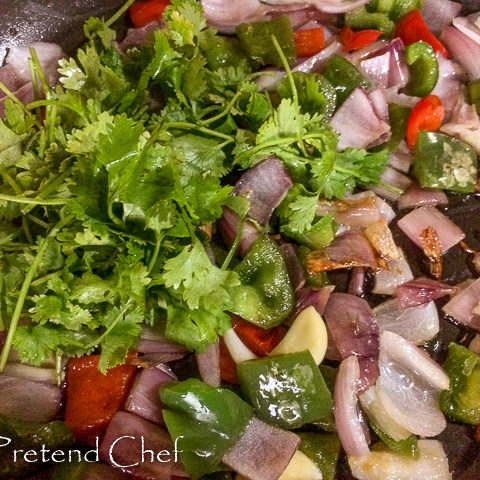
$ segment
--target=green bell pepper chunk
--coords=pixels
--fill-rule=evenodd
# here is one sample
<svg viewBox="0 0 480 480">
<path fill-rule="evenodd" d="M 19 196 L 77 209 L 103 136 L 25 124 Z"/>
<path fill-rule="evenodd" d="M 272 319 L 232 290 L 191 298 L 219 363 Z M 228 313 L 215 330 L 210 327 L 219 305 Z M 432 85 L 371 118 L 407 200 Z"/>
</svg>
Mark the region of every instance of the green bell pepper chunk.
<svg viewBox="0 0 480 480">
<path fill-rule="evenodd" d="M 242 46 L 249 57 L 262 65 L 273 65 L 279 67 L 283 66 L 282 61 L 276 49 L 272 40 L 272 36 L 275 36 L 289 64 L 296 62 L 296 53 L 293 32 L 289 19 L 285 14 L 271 21 L 242 24 L 236 28 L 236 32 Z"/>
<path fill-rule="evenodd" d="M 400 143 L 406 136 L 408 122 L 411 112 L 411 108 L 403 105 L 393 104 L 389 104 L 389 116 L 392 134 L 391 138 L 386 145 L 389 151 L 393 152 L 397 151 Z"/>
<path fill-rule="evenodd" d="M 232 306 L 231 311 L 248 321 L 263 328 L 268 329 L 283 323 L 290 315 L 294 306 L 294 295 L 283 256 L 275 242 L 265 235 L 259 239 L 253 246 L 241 262 L 233 270 L 238 274 L 241 284 L 230 289 L 232 300 Z"/>
<path fill-rule="evenodd" d="M 166 426 L 173 440 L 178 439 L 178 445 L 182 462 L 190 477 L 195 480 L 207 474 L 215 472 L 218 468 L 225 453 L 235 444 L 253 416 L 253 408 L 233 392 L 227 389 L 211 387 L 196 379 L 192 378 L 175 384 L 167 384 L 160 389 L 160 399 L 167 409 L 162 410 Z"/>
<path fill-rule="evenodd" d="M 478 113 L 480 114 L 480 80 L 477 80 L 469 84 L 468 88 L 470 103 L 475 106 Z"/>
<path fill-rule="evenodd" d="M 370 88 L 370 83 L 356 67 L 342 56 L 335 54 L 329 59 L 324 72 L 323 73 L 324 76 L 334 88 L 336 92 L 336 107 L 338 108 L 352 92 L 355 88 L 359 87 Z"/>
<path fill-rule="evenodd" d="M 320 288 L 332 284 L 329 280 L 326 272 L 314 273 L 309 272 L 307 267 L 308 257 L 312 250 L 309 248 L 304 246 L 300 246 L 297 250 L 297 254 L 299 259 L 303 266 L 306 278 L 306 282 L 307 286 L 316 288 Z"/>
<path fill-rule="evenodd" d="M 290 429 L 297 428 L 325 417 L 330 411 L 332 404 L 331 394 L 309 350 L 304 352 L 274 356 L 243 362 L 237 365 L 237 372 L 244 397 L 255 409 L 259 418 L 282 428 Z"/>
<path fill-rule="evenodd" d="M 319 365 L 320 372 L 322 375 L 329 391 L 332 392 L 334 391 L 336 377 L 338 369 L 331 367 L 327 365 Z M 335 418 L 333 412 L 333 404 L 330 412 L 324 417 L 318 420 L 313 424 L 318 427 L 327 432 L 336 432 Z M 331 282 L 327 282 L 328 285 Z"/>
<path fill-rule="evenodd" d="M 340 441 L 337 433 L 323 433 L 303 432 L 299 434 L 301 441 L 299 446 L 299 450 L 312 460 L 321 471 L 323 480 L 335 480 L 338 461 L 340 454 Z"/>
<path fill-rule="evenodd" d="M 421 131 L 419 134 L 415 149 L 413 173 L 422 187 L 447 190 L 460 193 L 470 193 L 474 192 L 477 179 L 477 155 L 471 146 L 466 143 L 443 134 Z"/>
<path fill-rule="evenodd" d="M 409 13 L 414 10 L 421 8 L 422 0 L 395 0 L 394 7 L 390 13 L 389 18 L 395 22 L 399 21 L 401 17 Z"/>
<path fill-rule="evenodd" d="M 294 72 L 293 77 L 298 94 L 299 104 L 303 112 L 313 115 L 316 114 L 323 114 L 325 121 L 329 121 L 335 112 L 336 102 L 336 93 L 335 89 L 325 77 L 319 74 L 309 74 L 301 72 Z M 284 78 L 278 83 L 277 90 L 280 98 L 292 98 L 291 84 L 288 78 Z"/>
<path fill-rule="evenodd" d="M 410 66 L 410 70 L 411 78 L 409 83 L 406 88 L 409 95 L 420 97 L 424 97 L 430 94 L 434 89 L 438 81 L 439 75 L 439 67 L 437 58 L 433 49 L 427 42 L 419 41 L 406 47 L 405 52 L 406 63 Z"/>
<path fill-rule="evenodd" d="M 389 17 L 387 13 L 379 12 L 369 12 L 365 6 L 363 6 L 345 14 L 345 24 L 352 29 L 361 30 L 372 29 L 381 31 L 388 36 L 392 36 L 395 29 L 395 24 Z"/>
<path fill-rule="evenodd" d="M 443 368 L 450 378 L 450 390 L 441 392 L 440 401 L 440 406 L 443 412 L 452 419 L 469 424 L 476 425 L 480 424 L 480 355 L 464 347 L 454 343 L 450 343 L 449 350 Z"/>
<path fill-rule="evenodd" d="M 378 437 L 382 440 L 387 447 L 394 452 L 404 456 L 414 458 L 418 458 L 419 456 L 418 440 L 416 436 L 412 434 L 407 438 L 403 440 L 395 440 L 383 431 L 374 418 L 369 416 L 369 424 Z"/>
<path fill-rule="evenodd" d="M 395 6 L 395 0 L 371 0 L 366 6 L 367 11 L 373 13 L 377 12 L 378 13 L 385 13 L 389 14 L 393 9 Z"/>
<path fill-rule="evenodd" d="M 249 71 L 250 69 L 248 58 L 243 51 L 239 42 L 237 39 L 230 37 L 218 36 L 213 29 L 207 29 L 199 34 L 199 45 L 210 69 L 214 70 L 231 66 L 236 67 L 240 67 Z"/>
<path fill-rule="evenodd" d="M 7 438 L 11 439 L 11 443 L 0 448 L 0 478 L 7 478 L 13 476 L 24 476 L 34 471 L 39 467 L 37 462 L 30 463 L 25 461 L 23 456 L 19 455 L 16 462 L 13 461 L 14 455 L 13 450 L 21 450 L 25 451 L 32 450 L 37 452 L 37 459 L 42 457 L 40 451 L 43 444 L 47 450 L 58 450 L 71 447 L 75 441 L 71 431 L 64 422 L 59 421 L 55 421 L 45 424 L 41 424 L 14 419 L 0 415 L 0 435 Z"/>
</svg>

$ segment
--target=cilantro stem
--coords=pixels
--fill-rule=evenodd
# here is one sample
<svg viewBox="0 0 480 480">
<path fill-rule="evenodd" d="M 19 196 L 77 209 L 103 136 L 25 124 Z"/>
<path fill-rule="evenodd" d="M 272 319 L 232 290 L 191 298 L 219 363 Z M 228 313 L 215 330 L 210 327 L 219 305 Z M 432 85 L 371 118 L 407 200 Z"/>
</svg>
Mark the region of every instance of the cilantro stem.
<svg viewBox="0 0 480 480">
<path fill-rule="evenodd" d="M 391 191 L 396 193 L 403 194 L 404 192 L 404 190 L 402 189 L 389 184 L 381 181 L 380 182 L 379 180 L 378 185 Z"/>
<path fill-rule="evenodd" d="M 29 103 L 26 107 L 26 109 L 31 110 L 41 107 L 46 106 L 53 105 L 62 107 L 70 110 L 76 113 L 80 116 L 83 116 L 83 111 L 76 108 L 72 105 L 67 102 L 55 99 L 46 99 L 44 100 L 40 100 Z"/>
<path fill-rule="evenodd" d="M 297 107 L 299 106 L 298 94 L 295 82 L 287 59 L 284 53 L 275 36 L 276 35 L 271 35 L 272 41 L 285 69 L 287 77 L 289 81 L 292 92 L 294 102 Z"/>
<path fill-rule="evenodd" d="M 234 106 L 236 102 L 243 92 L 240 89 L 233 97 L 224 110 L 217 115 L 202 122 L 203 125 L 208 125 L 217 121 L 227 115 L 228 115 Z"/>
<path fill-rule="evenodd" d="M 149 274 L 151 274 L 153 269 L 155 266 L 163 239 L 163 235 L 158 235 L 157 233 L 156 237 L 155 248 L 149 262 L 148 269 Z"/>
<path fill-rule="evenodd" d="M 136 0 L 129 0 L 109 19 L 105 22 L 105 26 L 109 27 L 122 17 L 127 11 L 129 8 Z"/>
<path fill-rule="evenodd" d="M 226 134 L 204 127 L 199 126 L 195 124 L 186 122 L 171 122 L 164 125 L 165 128 L 169 129 L 169 128 L 173 129 L 188 130 L 195 130 L 209 135 L 227 140 L 231 143 L 235 142 L 234 138 Z"/>
<path fill-rule="evenodd" d="M 27 109 L 23 103 L 2 83 L 4 82 L 0 82 L 0 90 L 2 90 L 8 98 L 9 98 L 16 104 L 22 108 L 22 109 L 25 113 L 29 113 Z"/>
<path fill-rule="evenodd" d="M 28 61 L 31 79 L 32 83 L 32 87 L 34 94 L 34 100 L 37 101 L 40 99 L 40 94 L 39 96 L 37 77 L 35 70 L 34 64 L 31 58 Z M 40 123 L 41 121 L 41 113 L 40 109 L 37 109 L 36 116 L 37 114 L 37 119 Z"/>
<path fill-rule="evenodd" d="M 34 68 L 39 77 L 44 93 L 47 95 L 51 90 L 50 86 L 47 80 L 38 58 L 36 51 L 33 47 L 30 47 L 29 51 L 30 51 L 31 58 L 33 62 Z"/>
<path fill-rule="evenodd" d="M 107 329 L 94 341 L 84 347 L 84 350 L 90 350 L 98 346 L 103 340 L 115 327 L 129 309 L 131 305 L 131 300 L 128 300 L 124 307 L 115 318 Z"/>
<path fill-rule="evenodd" d="M 66 216 L 57 223 L 50 231 L 39 246 L 36 255 L 25 276 L 15 307 L 10 323 L 6 340 L 0 356 L 0 371 L 3 371 L 7 363 L 13 343 L 13 339 L 18 326 L 19 321 L 26 298 L 31 284 L 46 251 L 49 243 L 49 239 L 53 238 L 73 217 L 71 216 Z"/>
<path fill-rule="evenodd" d="M 354 177 L 362 181 L 364 180 L 364 177 L 356 172 L 356 171 L 334 165 L 333 168 L 337 171 L 341 173 L 344 173 Z M 379 181 L 375 183 L 394 192 L 401 194 L 405 192 L 401 189 L 380 181 Z"/>
<path fill-rule="evenodd" d="M 8 195 L 4 194 L 0 194 L 0 200 L 9 201 L 16 203 L 28 204 L 37 205 L 64 205 L 69 201 L 66 199 L 49 199 L 29 198 L 25 197 Z"/>
<path fill-rule="evenodd" d="M 224 261 L 221 267 L 223 271 L 227 269 L 232 259 L 235 254 L 238 247 L 243 230 L 246 219 L 245 215 L 240 221 L 239 224 L 236 236 L 227 256 Z"/>
</svg>

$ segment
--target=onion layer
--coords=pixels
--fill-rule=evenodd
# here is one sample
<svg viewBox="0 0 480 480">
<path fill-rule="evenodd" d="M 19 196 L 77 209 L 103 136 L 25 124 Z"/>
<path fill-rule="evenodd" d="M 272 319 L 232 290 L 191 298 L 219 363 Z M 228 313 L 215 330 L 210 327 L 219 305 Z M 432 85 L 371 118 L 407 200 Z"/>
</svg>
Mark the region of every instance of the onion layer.
<svg viewBox="0 0 480 480">
<path fill-rule="evenodd" d="M 477 330 L 480 331 L 480 316 L 473 312 L 475 308 L 480 302 L 480 279 L 476 279 L 472 284 L 461 290 L 443 307 L 443 311 L 448 315 L 464 325 Z"/>
</svg>

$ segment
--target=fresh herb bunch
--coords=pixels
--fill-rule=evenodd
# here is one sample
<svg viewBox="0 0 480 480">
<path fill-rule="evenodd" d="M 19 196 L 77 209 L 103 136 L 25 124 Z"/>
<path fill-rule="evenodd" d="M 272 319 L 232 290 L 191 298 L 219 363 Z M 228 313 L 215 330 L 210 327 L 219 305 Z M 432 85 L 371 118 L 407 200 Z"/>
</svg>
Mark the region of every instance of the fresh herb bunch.
<svg viewBox="0 0 480 480">
<path fill-rule="evenodd" d="M 323 102 L 321 92 L 312 88 L 299 89 L 287 67 L 291 96 L 274 105 L 267 93 L 259 93 L 251 65 L 238 44 L 207 27 L 200 5 L 194 0 L 174 0 L 164 15 L 165 27 L 154 32 L 150 42 L 123 55 L 114 47 L 116 35 L 109 22 L 93 18 L 84 25 L 87 42 L 74 58 L 60 61 L 60 84 L 50 89 L 33 50 L 31 64 L 35 89 L 42 89 L 45 97 L 25 106 L 3 87 L 11 99 L 5 102 L 5 120 L 0 122 L 0 330 L 9 330 L 0 361 L 0 369 L 5 366 L 12 345 L 23 361 L 37 366 L 53 355 L 79 355 L 101 349 L 100 369 L 104 371 L 124 361 L 128 350 L 137 345 L 142 323 L 154 325 L 166 317 L 166 336 L 194 350 L 202 350 L 229 327 L 230 287 L 240 284 L 238 276 L 226 262 L 218 268 L 207 253 L 203 227 L 216 222 L 226 204 L 244 218 L 249 203 L 231 196 L 226 176 L 240 169 L 247 169 L 273 153 L 281 159 L 300 188 L 280 217 L 282 231 L 297 235 L 312 228 L 318 196 L 341 198 L 357 186 L 376 183 L 386 163 L 386 154 L 350 149 L 337 154 L 337 134 L 329 127 L 324 116 L 310 111 Z M 279 55 L 282 47 L 272 38 Z M 215 52 L 221 52 L 222 62 L 218 62 Z"/>
</svg>

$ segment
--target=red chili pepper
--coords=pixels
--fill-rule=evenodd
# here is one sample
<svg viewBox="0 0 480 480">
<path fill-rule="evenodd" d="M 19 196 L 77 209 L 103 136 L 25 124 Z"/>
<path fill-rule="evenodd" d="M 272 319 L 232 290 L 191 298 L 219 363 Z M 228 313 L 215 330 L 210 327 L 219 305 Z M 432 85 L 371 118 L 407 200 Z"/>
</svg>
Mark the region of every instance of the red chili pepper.
<svg viewBox="0 0 480 480">
<path fill-rule="evenodd" d="M 448 58 L 449 54 L 447 50 L 443 45 L 429 30 L 419 10 L 414 10 L 401 18 L 397 26 L 396 36 L 400 38 L 406 46 L 421 41 L 428 43 L 432 47 L 434 51 L 439 53 Z"/>
<path fill-rule="evenodd" d="M 77 441 L 90 445 L 95 445 L 96 437 L 100 436 L 107 427 L 111 419 L 123 404 L 128 393 L 136 372 L 136 367 L 127 363 L 111 369 L 104 376 L 98 369 L 100 355 L 94 355 L 73 359 L 69 362 L 66 377 L 66 399 L 65 422 L 73 431 Z M 129 355 L 130 358 L 137 355 Z"/>
<path fill-rule="evenodd" d="M 305 30 L 301 30 L 294 32 L 294 37 L 296 52 L 298 57 L 309 57 L 314 55 L 318 53 L 325 48 L 324 32 L 322 27 Z"/>
<path fill-rule="evenodd" d="M 136 2 L 130 8 L 130 17 L 134 27 L 139 28 L 144 26 L 153 21 L 161 19 L 166 7 L 171 4 L 170 0 L 146 0 L 148 1 Z"/>
<path fill-rule="evenodd" d="M 407 143 L 412 151 L 414 148 L 420 131 L 428 131 L 432 132 L 438 130 L 445 115 L 444 109 L 440 99 L 434 95 L 429 95 L 418 102 L 412 110 L 407 125 Z"/>
<path fill-rule="evenodd" d="M 341 32 L 341 39 L 344 46 L 344 51 L 346 52 L 363 48 L 369 45 L 377 40 L 383 33 L 382 31 L 374 30 L 366 30 L 355 32 L 348 27 L 344 27 Z"/>
</svg>

